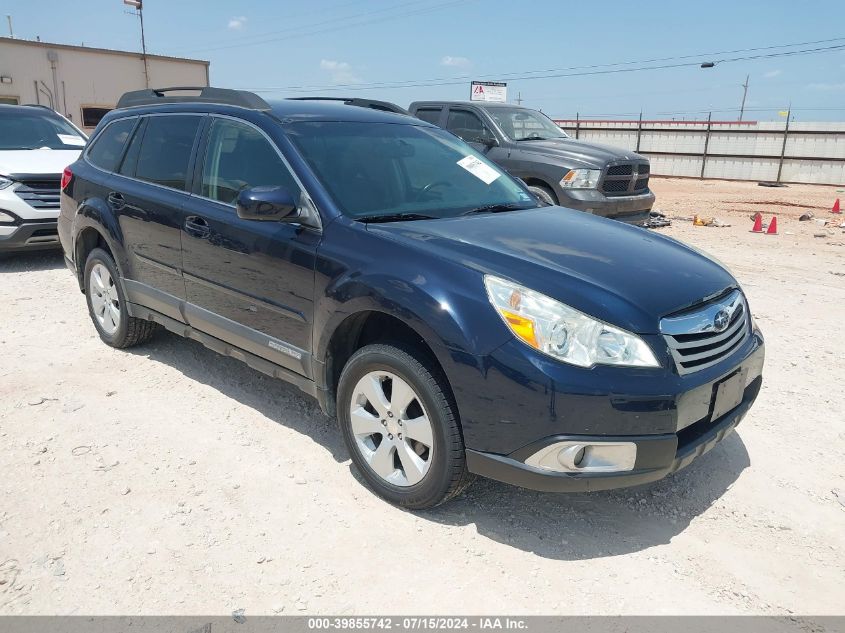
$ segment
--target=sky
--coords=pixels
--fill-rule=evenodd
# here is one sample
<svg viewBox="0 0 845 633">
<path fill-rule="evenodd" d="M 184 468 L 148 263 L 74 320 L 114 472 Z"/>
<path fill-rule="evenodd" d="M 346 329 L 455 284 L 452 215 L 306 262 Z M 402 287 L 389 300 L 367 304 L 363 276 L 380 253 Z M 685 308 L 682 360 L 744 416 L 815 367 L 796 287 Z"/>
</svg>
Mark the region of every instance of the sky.
<svg viewBox="0 0 845 633">
<path fill-rule="evenodd" d="M 470 79 L 508 81 L 508 100 L 541 110 L 555 118 L 633 118 L 702 119 L 712 110 L 714 120 L 737 119 L 746 76 L 750 76 L 745 120 L 777 120 L 790 104 L 795 121 L 845 121 L 845 0 L 748 0 L 600 2 L 578 3 L 538 0 L 259 0 L 250 1 L 144 0 L 144 20 L 148 53 L 210 60 L 211 83 L 215 86 L 257 90 L 266 98 L 313 95 L 370 97 L 404 105 L 422 99 L 469 99 Z M 11 14 L 16 36 L 53 42 L 140 51 L 139 23 L 132 9 L 118 0 L 83 0 L 72 3 L 55 0 L 0 0 L 0 17 Z M 833 51 L 729 61 L 736 58 L 786 53 L 837 46 Z M 700 68 L 705 61 L 717 62 L 713 68 Z"/>
</svg>

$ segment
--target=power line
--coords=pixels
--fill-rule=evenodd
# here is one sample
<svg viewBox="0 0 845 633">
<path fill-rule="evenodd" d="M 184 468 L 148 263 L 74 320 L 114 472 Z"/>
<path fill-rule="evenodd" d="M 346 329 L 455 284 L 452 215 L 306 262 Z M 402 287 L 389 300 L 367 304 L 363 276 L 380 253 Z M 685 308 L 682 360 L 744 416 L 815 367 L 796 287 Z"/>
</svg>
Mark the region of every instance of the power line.
<svg viewBox="0 0 845 633">
<path fill-rule="evenodd" d="M 466 83 L 465 78 L 454 78 L 447 80 L 411 80 L 396 82 L 376 82 L 364 84 L 340 84 L 305 86 L 290 86 L 251 88 L 257 92 L 269 92 L 282 91 L 299 92 L 320 90 L 331 91 L 341 90 L 354 91 L 380 89 L 392 89 L 462 85 Z M 499 76 L 510 80 L 523 81 L 542 79 L 612 74 L 672 69 L 699 65 L 698 61 L 635 67 L 631 68 L 613 68 L 611 67 L 632 63 L 649 63 L 648 62 L 627 62 L 560 69 L 562 71 L 585 69 L 581 72 L 558 72 L 517 76 Z M 743 61 L 830 52 L 845 49 L 845 43 L 830 46 L 773 53 L 733 57 L 716 60 L 718 64 L 732 63 Z M 706 55 L 690 55 L 666 59 L 689 59 L 695 57 L 700 59 Z M 837 38 L 829 41 L 841 41 L 845 38 Z M 778 47 L 792 46 L 796 45 L 780 45 Z"/>
<path fill-rule="evenodd" d="M 419 4 L 423 0 L 413 0 L 413 1 L 383 9 L 328 20 L 308 25 L 286 29 L 290 34 L 279 37 L 260 39 L 253 38 L 251 41 L 210 47 L 187 49 L 189 52 L 196 53 L 232 49 L 271 43 L 282 40 L 286 41 L 342 29 L 373 24 L 390 20 L 423 14 L 451 7 L 459 4 L 463 4 L 468 0 L 453 0 L 425 7 L 419 7 L 411 11 L 397 13 L 357 22 L 348 22 L 350 20 L 388 11 L 393 11 L 398 8 Z M 344 23 L 330 27 L 313 30 L 308 30 L 314 27 L 342 20 Z"/>
</svg>

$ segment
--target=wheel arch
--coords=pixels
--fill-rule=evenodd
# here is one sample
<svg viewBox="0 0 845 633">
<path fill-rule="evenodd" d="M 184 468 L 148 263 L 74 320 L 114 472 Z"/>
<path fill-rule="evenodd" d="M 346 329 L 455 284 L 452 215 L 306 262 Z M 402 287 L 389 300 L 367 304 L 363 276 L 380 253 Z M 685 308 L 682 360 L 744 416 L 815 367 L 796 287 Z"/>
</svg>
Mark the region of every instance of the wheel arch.
<svg viewBox="0 0 845 633">
<path fill-rule="evenodd" d="M 118 222 L 108 208 L 103 208 L 94 201 L 89 200 L 84 202 L 80 205 L 73 222 L 73 254 L 78 283 L 81 291 L 85 290 L 84 270 L 87 257 L 94 248 L 101 247 L 111 255 L 122 277 L 125 276 L 127 265 L 125 253 L 121 247 L 123 242 L 122 235 Z"/>
</svg>

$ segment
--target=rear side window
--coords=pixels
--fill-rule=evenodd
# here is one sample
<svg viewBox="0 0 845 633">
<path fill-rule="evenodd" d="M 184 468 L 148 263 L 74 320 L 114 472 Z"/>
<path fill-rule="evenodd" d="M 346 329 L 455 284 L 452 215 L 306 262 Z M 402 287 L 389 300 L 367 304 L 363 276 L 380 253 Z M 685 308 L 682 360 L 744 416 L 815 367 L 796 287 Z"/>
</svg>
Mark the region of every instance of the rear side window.
<svg viewBox="0 0 845 633">
<path fill-rule="evenodd" d="M 437 125 L 439 121 L 442 110 L 441 108 L 422 108 L 417 110 L 416 117 L 420 119 L 429 123 Z"/>
<path fill-rule="evenodd" d="M 148 182 L 180 190 L 186 190 L 186 182 L 192 151 L 201 117 L 197 116 L 176 115 L 170 116 L 149 116 L 138 154 L 135 177 Z"/>
<path fill-rule="evenodd" d="M 257 130 L 249 125 L 226 119 L 214 119 L 209 135 L 208 146 L 202 173 L 202 196 L 228 204 L 234 204 L 240 191 L 247 188 L 258 186 L 283 186 L 294 198 L 298 199 L 299 189 L 294 178 L 272 144 Z"/>
<path fill-rule="evenodd" d="M 87 153 L 88 160 L 98 167 L 107 171 L 114 171 L 122 155 L 124 147 L 137 119 L 132 118 L 118 120 L 111 123 L 100 133 Z"/>
</svg>

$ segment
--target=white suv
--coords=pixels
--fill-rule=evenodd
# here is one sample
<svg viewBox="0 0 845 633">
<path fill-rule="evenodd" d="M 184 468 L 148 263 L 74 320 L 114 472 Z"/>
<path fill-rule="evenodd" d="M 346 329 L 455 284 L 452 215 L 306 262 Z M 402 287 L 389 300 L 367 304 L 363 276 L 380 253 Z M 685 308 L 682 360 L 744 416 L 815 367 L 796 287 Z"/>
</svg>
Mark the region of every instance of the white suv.
<svg viewBox="0 0 845 633">
<path fill-rule="evenodd" d="M 54 248 L 59 246 L 56 224 L 59 213 L 60 183 L 64 168 L 75 161 L 86 142 L 86 136 L 68 120 L 44 106 L 22 106 L 0 105 L 0 253 L 41 248 Z"/>
</svg>

